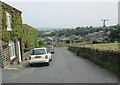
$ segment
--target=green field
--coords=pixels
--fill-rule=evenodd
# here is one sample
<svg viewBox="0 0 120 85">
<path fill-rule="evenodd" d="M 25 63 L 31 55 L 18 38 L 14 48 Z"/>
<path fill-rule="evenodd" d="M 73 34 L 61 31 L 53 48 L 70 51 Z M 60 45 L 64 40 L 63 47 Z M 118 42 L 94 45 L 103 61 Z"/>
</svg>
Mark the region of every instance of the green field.
<svg viewBox="0 0 120 85">
<path fill-rule="evenodd" d="M 55 31 L 52 30 L 50 31 L 46 31 L 42 34 L 47 34 L 45 35 L 50 34 L 52 34 L 50 33 Z"/>
<path fill-rule="evenodd" d="M 120 43 L 104 43 L 100 44 L 74 44 L 73 46 L 85 47 L 89 48 L 93 48 L 103 50 L 107 50 L 120 51 Z"/>
<path fill-rule="evenodd" d="M 120 48 L 119 49 L 120 45 L 119 43 L 108 43 L 106 44 L 86 44 L 85 47 L 95 48 L 96 49 L 107 50 L 111 50 L 118 51 Z"/>
</svg>

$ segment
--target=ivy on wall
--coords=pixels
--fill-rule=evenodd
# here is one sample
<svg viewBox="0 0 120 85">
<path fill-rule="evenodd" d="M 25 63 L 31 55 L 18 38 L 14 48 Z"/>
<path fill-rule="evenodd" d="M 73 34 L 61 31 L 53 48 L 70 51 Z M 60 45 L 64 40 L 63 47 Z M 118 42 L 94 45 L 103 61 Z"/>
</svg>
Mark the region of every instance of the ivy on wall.
<svg viewBox="0 0 120 85">
<path fill-rule="evenodd" d="M 22 33 L 22 23 L 21 12 L 17 10 L 14 8 L 13 8 L 10 6 L 4 3 L 2 3 L 2 12 L 1 10 L 2 14 L 2 17 L 1 15 L 2 21 L 2 40 L 8 42 L 10 40 L 15 40 L 15 38 L 17 38 L 21 37 Z M 11 17 L 11 21 L 12 19 L 11 24 L 12 31 L 8 32 L 7 30 L 6 19 L 6 11 L 10 13 Z"/>
<path fill-rule="evenodd" d="M 22 20 L 21 13 L 20 11 L 6 4 L 1 2 L 0 3 L 2 3 L 2 12 L 1 10 L 2 16 L 0 18 L 2 18 L 2 40 L 8 42 L 10 40 L 15 41 L 17 37 L 18 38 L 21 38 L 23 43 L 26 49 L 27 48 L 28 48 L 32 46 L 35 47 L 37 39 L 37 30 L 34 28 L 26 24 L 22 24 Z M 6 18 L 6 11 L 10 13 L 11 17 L 11 25 L 12 31 L 7 31 Z"/>
</svg>

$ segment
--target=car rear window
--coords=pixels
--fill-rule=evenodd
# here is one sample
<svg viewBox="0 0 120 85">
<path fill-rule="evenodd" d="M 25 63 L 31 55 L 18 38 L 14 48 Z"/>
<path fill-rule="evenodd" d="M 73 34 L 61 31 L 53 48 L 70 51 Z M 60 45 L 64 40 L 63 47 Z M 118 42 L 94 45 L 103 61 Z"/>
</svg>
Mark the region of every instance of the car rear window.
<svg viewBox="0 0 120 85">
<path fill-rule="evenodd" d="M 32 50 L 31 56 L 32 55 L 39 55 L 46 54 L 46 53 L 45 49 L 36 49 Z"/>
<path fill-rule="evenodd" d="M 53 48 L 53 46 L 52 45 L 48 45 L 45 47 L 49 48 Z"/>
</svg>

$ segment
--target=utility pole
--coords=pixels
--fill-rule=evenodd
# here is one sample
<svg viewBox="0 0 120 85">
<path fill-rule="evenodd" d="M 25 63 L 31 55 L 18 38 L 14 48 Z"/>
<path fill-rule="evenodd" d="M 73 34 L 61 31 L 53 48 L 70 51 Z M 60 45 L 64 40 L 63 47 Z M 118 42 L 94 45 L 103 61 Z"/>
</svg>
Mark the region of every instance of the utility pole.
<svg viewBox="0 0 120 85">
<path fill-rule="evenodd" d="M 100 21 L 103 21 L 103 27 L 107 26 L 106 25 L 106 21 L 110 21 L 107 19 L 103 19 Z"/>
</svg>

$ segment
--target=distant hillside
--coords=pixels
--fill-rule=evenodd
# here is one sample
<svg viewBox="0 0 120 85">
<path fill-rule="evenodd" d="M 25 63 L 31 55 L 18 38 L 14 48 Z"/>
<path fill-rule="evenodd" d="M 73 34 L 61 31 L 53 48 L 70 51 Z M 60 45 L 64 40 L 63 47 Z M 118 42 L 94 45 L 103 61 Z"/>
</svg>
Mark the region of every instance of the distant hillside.
<svg viewBox="0 0 120 85">
<path fill-rule="evenodd" d="M 49 35 L 53 32 L 55 31 L 53 30 L 49 30 L 51 31 L 46 31 L 42 33 L 48 35 Z"/>
<path fill-rule="evenodd" d="M 88 27 L 77 27 L 73 29 L 68 29 L 66 28 L 65 30 L 65 28 L 57 30 L 53 29 L 55 30 L 42 31 L 38 31 L 40 32 L 38 33 L 40 37 L 43 37 L 48 35 L 51 36 L 55 36 L 62 37 L 60 36 L 64 35 L 68 36 L 73 35 L 85 36 L 89 33 L 93 33 L 96 32 L 103 31 L 104 33 L 111 32 L 110 36 L 109 37 L 112 42 L 120 40 L 119 37 L 120 39 L 120 25 L 116 25 L 114 26 L 99 27 L 95 27 L 89 26 L 91 27 L 86 26 Z"/>
<path fill-rule="evenodd" d="M 114 26 L 102 27 L 95 27 L 89 26 L 91 27 L 86 26 L 88 27 L 77 27 L 74 29 L 66 29 L 55 31 L 50 34 L 52 36 L 59 35 L 57 36 L 67 35 L 65 36 L 73 35 L 77 35 L 84 36 L 88 34 L 89 33 L 97 32 L 102 31 L 106 32 L 115 30 L 117 27 L 118 26 Z"/>
<path fill-rule="evenodd" d="M 38 27 L 37 29 L 40 31 L 44 31 L 55 30 L 60 30 L 65 28 L 57 28 L 53 27 L 55 28 L 49 27 Z"/>
</svg>

